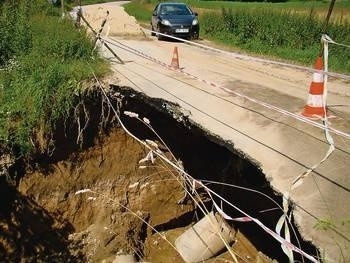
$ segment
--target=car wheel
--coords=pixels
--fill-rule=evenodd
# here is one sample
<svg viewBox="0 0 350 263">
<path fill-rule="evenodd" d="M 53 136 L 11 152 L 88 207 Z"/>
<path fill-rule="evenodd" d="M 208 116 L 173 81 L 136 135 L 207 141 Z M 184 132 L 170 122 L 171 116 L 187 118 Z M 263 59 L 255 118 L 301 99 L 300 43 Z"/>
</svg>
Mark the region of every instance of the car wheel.
<svg viewBox="0 0 350 263">
<path fill-rule="evenodd" d="M 155 36 L 156 34 L 152 31 L 154 31 L 154 28 L 152 24 L 151 27 L 151 31 L 152 29 L 151 36 Z"/>
</svg>

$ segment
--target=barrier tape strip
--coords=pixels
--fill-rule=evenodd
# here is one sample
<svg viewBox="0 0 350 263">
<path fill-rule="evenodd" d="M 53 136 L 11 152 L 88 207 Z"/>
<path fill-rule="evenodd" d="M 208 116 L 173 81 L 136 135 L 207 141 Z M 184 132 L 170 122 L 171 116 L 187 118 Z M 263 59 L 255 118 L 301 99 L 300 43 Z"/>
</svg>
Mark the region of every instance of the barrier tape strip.
<svg viewBox="0 0 350 263">
<path fill-rule="evenodd" d="M 123 44 L 114 40 L 109 40 L 105 38 L 102 38 L 105 42 L 116 45 L 121 45 L 130 50 L 136 53 L 140 56 L 145 58 L 170 70 L 181 73 L 193 79 L 197 80 L 206 84 L 213 87 L 218 88 L 228 93 L 245 99 L 264 107 L 278 112 L 282 114 L 293 118 L 323 130 L 327 129 L 332 132 L 340 136 L 350 139 L 350 134 L 344 132 L 333 128 L 332 127 L 328 127 L 315 121 L 309 119 L 301 115 L 294 113 L 288 111 L 278 107 L 258 100 L 237 92 L 224 87 L 214 82 L 205 80 L 191 74 L 181 69 L 177 69 L 145 53 L 131 47 Z M 112 42 L 118 43 L 116 44 Z"/>
<path fill-rule="evenodd" d="M 315 72 L 319 72 L 319 70 L 316 70 L 312 68 L 301 66 L 271 60 L 260 58 L 258 58 L 250 56 L 222 50 L 205 45 L 196 42 L 190 41 L 165 34 L 154 31 L 141 27 L 142 30 L 147 31 L 151 33 L 157 34 L 173 39 L 192 45 L 219 53 L 226 54 L 239 59 L 264 63 L 272 64 L 287 67 L 306 71 L 314 73 Z M 336 77 L 348 80 L 350 80 L 350 75 L 332 72 L 323 72 L 323 73 L 333 77 Z"/>
<path fill-rule="evenodd" d="M 108 104 L 111 106 L 112 110 L 121 126 L 124 131 L 137 141 L 143 145 L 148 149 L 175 169 L 180 172 L 181 172 L 185 179 L 195 181 L 200 185 L 204 187 L 211 197 L 211 193 L 218 197 L 223 201 L 230 205 L 238 211 L 250 219 L 259 226 L 267 233 L 273 237 L 279 242 L 289 247 L 298 253 L 304 256 L 313 262 L 318 263 L 319 261 L 299 248 L 287 241 L 276 233 L 267 227 L 261 222 L 257 219 L 251 216 L 245 212 L 229 202 L 218 194 L 213 191 L 206 186 L 201 182 L 197 180 L 192 177 L 182 168 L 175 164 L 160 153 L 152 149 L 148 144 L 144 142 L 129 131 L 124 125 L 119 116 L 117 111 L 114 107 L 102 86 L 102 85 L 94 73 L 93 74 L 95 79 L 99 85 L 102 92 L 106 99 Z"/>
<path fill-rule="evenodd" d="M 339 43 L 336 42 L 330 38 L 327 34 L 323 34 L 322 36 L 322 40 L 325 42 L 333 44 L 344 47 L 350 48 L 350 45 Z"/>
<path fill-rule="evenodd" d="M 211 193 L 214 193 L 216 196 L 221 197 L 199 181 L 198 180 L 194 179 L 198 184 L 202 185 L 210 197 L 216 209 L 220 214 L 221 216 L 227 220 L 230 220 L 237 221 L 241 219 L 243 220 L 239 222 L 253 222 L 260 226 L 265 232 L 269 234 L 282 245 L 282 251 L 286 248 L 290 251 L 294 251 L 300 254 L 308 259 L 313 262 L 318 263 L 319 261 L 312 256 L 308 254 L 301 249 L 297 247 L 288 240 L 284 238 L 280 235 L 267 227 L 259 220 L 249 215 L 241 210 L 237 207 L 233 205 L 232 206 L 237 210 L 245 215 L 245 217 L 239 218 L 233 218 L 228 215 L 217 205 L 212 196 Z M 223 200 L 227 202 L 226 200 L 222 198 L 222 200 Z M 289 253 L 287 256 L 290 257 Z M 287 236 L 288 238 L 288 233 Z"/>
<path fill-rule="evenodd" d="M 329 157 L 333 152 L 335 150 L 335 146 L 334 141 L 332 137 L 329 132 L 329 125 L 326 108 L 327 91 L 328 77 L 325 73 L 324 78 L 324 90 L 322 98 L 323 100 L 323 104 L 322 102 L 324 112 L 326 113 L 324 118 L 323 121 L 325 128 L 325 136 L 327 141 L 329 145 L 329 148 L 327 152 L 323 158 L 316 164 L 293 180 L 291 187 L 292 190 L 296 188 L 302 184 L 304 178 L 306 177 L 320 165 L 329 158 Z M 324 44 L 324 71 L 327 72 L 328 70 L 328 44 L 332 42 L 334 40 L 331 40 L 328 36 L 324 34 L 321 39 L 321 40 Z"/>
<path fill-rule="evenodd" d="M 285 239 L 289 242 L 291 242 L 291 239 L 290 232 L 288 224 L 291 220 L 288 216 L 289 205 L 288 203 L 289 197 L 289 193 L 287 192 L 283 194 L 283 214 L 278 221 L 276 225 L 275 230 L 279 236 L 284 225 L 284 235 Z M 289 262 L 294 262 L 294 258 L 293 251 L 283 244 L 281 244 L 281 247 L 283 251 L 287 256 L 289 258 Z"/>
<path fill-rule="evenodd" d="M 246 217 L 239 217 L 233 218 L 229 216 L 224 212 L 222 208 L 221 208 L 213 201 L 214 206 L 218 212 L 222 215 L 222 217 L 228 220 L 239 222 L 251 222 L 253 221 L 250 217 L 244 216 Z M 271 209 L 267 209 L 269 210 L 262 210 L 258 212 L 260 213 L 264 213 L 270 211 L 272 210 Z M 273 210 L 277 209 L 279 208 L 274 208 Z"/>
<path fill-rule="evenodd" d="M 294 251 L 304 256 L 313 262 L 320 262 L 312 256 L 306 253 L 302 250 L 294 245 L 290 241 L 289 229 L 285 234 L 287 240 L 280 236 L 280 232 L 282 225 L 280 227 L 278 226 L 281 220 L 285 220 L 286 215 L 282 216 L 278 223 L 276 227 L 278 234 L 273 231 L 267 227 L 261 222 L 257 219 L 248 215 L 237 207 L 231 204 L 235 208 L 242 213 L 246 215 L 245 217 L 235 218 L 230 217 L 219 208 L 212 198 L 214 205 L 219 212 L 225 219 L 238 221 L 241 222 L 248 222 L 252 221 L 259 225 L 265 232 L 269 234 L 281 243 L 283 251 L 288 255 L 289 254 L 285 252 L 284 248 Z M 102 91 L 108 102 L 112 108 L 123 129 L 138 141 L 148 148 L 153 152 L 153 149 L 144 143 L 128 131 L 121 121 L 116 110 L 115 110 L 108 97 L 95 75 L 94 76 L 100 85 Z M 181 70 L 175 70 L 194 78 L 202 81 L 212 86 L 220 88 L 228 92 L 228 90 L 212 82 L 200 79 L 192 75 Z M 185 175 L 186 175 L 193 180 L 195 180 L 181 168 L 174 164 L 169 160 L 158 153 L 154 152 L 158 156 L 163 159 L 172 166 L 176 169 L 181 171 Z M 166 64 L 151 57 L 141 52 L 140 52 L 156 62 L 173 70 L 174 69 Z M 230 91 L 238 96 L 243 97 L 247 97 L 247 99 L 251 100 L 251 98 L 241 94 L 231 91 Z M 198 181 L 197 182 L 203 186 L 211 197 L 210 191 L 205 185 Z M 326 123 L 325 128 L 326 133 L 330 136 L 328 132 L 329 130 Z M 253 99 L 254 101 L 259 102 L 259 101 Z M 228 202 L 227 201 L 221 197 L 224 201 Z M 214 192 L 215 195 L 220 196 Z"/>
</svg>

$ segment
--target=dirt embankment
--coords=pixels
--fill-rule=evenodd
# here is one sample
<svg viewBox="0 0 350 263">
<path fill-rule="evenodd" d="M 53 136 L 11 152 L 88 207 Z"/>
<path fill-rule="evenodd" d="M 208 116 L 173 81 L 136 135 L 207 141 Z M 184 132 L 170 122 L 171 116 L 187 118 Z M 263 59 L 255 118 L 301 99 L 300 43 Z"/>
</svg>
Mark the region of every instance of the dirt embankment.
<svg viewBox="0 0 350 263">
<path fill-rule="evenodd" d="M 174 241 L 191 225 L 203 216 L 192 201 L 177 204 L 184 194 L 182 184 L 177 181 L 180 177 L 178 173 L 156 158 L 154 165 L 148 161 L 139 163 L 148 153 L 145 148 L 129 136 L 119 127 L 114 127 L 103 133 L 97 132 L 96 123 L 91 122 L 84 133 L 87 137 L 96 134 L 93 138 L 84 138 L 91 143 L 79 150 L 64 154 L 59 149 L 76 149 L 72 146 L 61 147 L 56 145 L 57 150 L 64 158 L 46 156 L 41 162 L 35 162 L 36 169 L 18 175 L 21 179 L 17 187 L 11 185 L 1 176 L 0 185 L 2 196 L 0 218 L 0 257 L 6 262 L 112 262 L 118 254 L 133 254 L 136 259 L 154 262 L 182 262 L 182 258 L 173 247 Z M 242 257 L 245 262 L 269 262 L 238 230 L 235 235 L 236 241 L 232 244 L 234 252 Z M 86 105 L 89 110 L 90 120 L 101 120 L 101 101 L 97 102 L 100 97 L 94 93 L 93 107 Z M 60 143 L 71 143 L 76 140 L 76 134 L 69 128 L 66 142 L 59 135 Z M 220 255 L 216 258 L 233 260 L 227 252 Z"/>
<path fill-rule="evenodd" d="M 67 237 L 70 242 L 69 249 L 74 256 L 83 255 L 86 260 L 96 262 L 103 260 L 113 260 L 118 253 L 136 254 L 142 259 L 145 254 L 145 240 L 148 235 L 147 223 L 155 226 L 163 224 L 192 210 L 192 205 L 175 205 L 183 194 L 180 184 L 173 183 L 175 178 L 162 168 L 139 169 L 138 163 L 147 153 L 139 144 L 130 138 L 120 129 L 116 129 L 95 146 L 79 154 L 73 154 L 69 160 L 61 161 L 51 166 L 49 171 L 36 171 L 22 180 L 19 186 L 19 191 L 32 199 L 51 213 L 61 222 L 68 221 L 73 230 Z M 91 191 L 79 194 L 74 194 L 81 189 L 91 189 Z"/>
</svg>

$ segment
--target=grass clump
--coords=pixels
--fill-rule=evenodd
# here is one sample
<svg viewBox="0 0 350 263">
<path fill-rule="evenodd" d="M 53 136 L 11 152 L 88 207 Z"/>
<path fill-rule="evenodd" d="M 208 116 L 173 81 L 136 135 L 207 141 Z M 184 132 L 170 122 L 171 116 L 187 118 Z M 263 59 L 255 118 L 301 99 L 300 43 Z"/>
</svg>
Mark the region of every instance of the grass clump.
<svg viewBox="0 0 350 263">
<path fill-rule="evenodd" d="M 67 118 L 77 96 L 82 90 L 82 82 L 91 77 L 91 68 L 100 75 L 107 72 L 107 64 L 99 58 L 96 53 L 92 52 L 93 46 L 85 31 L 81 29 L 77 30 L 71 20 L 61 20 L 59 11 L 43 0 L 37 0 L 30 2 L 22 0 L 17 2 L 7 1 L 0 6 L 2 13 L 2 18 L 9 18 L 0 20 L 0 27 L 5 33 L 5 39 L 1 39 L 0 44 L 1 52 L 0 69 L 0 143 L 18 150 L 19 154 L 26 155 L 33 151 L 34 139 L 37 132 L 49 137 L 57 120 Z"/>
</svg>

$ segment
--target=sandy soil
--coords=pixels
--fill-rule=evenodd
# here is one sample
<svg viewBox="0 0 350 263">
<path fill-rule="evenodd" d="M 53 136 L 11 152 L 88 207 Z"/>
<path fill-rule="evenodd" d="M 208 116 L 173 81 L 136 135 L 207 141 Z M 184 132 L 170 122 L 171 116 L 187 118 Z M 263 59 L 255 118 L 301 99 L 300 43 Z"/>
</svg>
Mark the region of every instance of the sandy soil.
<svg viewBox="0 0 350 263">
<path fill-rule="evenodd" d="M 33 259 L 46 261 L 56 257 L 65 262 L 112 262 L 119 254 L 131 254 L 150 262 L 182 262 L 181 256 L 158 234 L 148 227 L 145 222 L 155 228 L 162 227 L 161 234 L 172 243 L 195 221 L 194 210 L 195 206 L 190 202 L 180 205 L 176 204 L 183 196 L 182 186 L 174 180 L 174 171 L 157 162 L 148 169 L 139 169 L 139 161 L 147 155 L 143 148 L 120 129 L 116 129 L 108 137 L 104 137 L 97 145 L 86 151 L 72 155 L 68 160 L 61 161 L 45 170 L 33 172 L 21 180 L 16 196 L 21 200 L 22 206 L 18 208 L 19 213 L 14 213 L 1 223 L 0 228 L 8 232 L 7 236 L 0 235 L 0 245 L 6 248 L 5 258 L 12 260 L 17 257 L 28 261 Z M 258 251 L 241 233 L 237 232 L 233 250 L 250 262 L 269 262 L 271 261 Z M 209 262 L 218 262 L 215 260 L 230 260 L 230 255 L 226 252 Z M 16 242 L 14 225 L 19 224 L 21 222 L 23 228 L 15 230 L 23 238 Z M 83 189 L 93 190 L 77 195 L 76 192 Z M 28 246 L 26 240 L 32 240 L 32 246 Z M 187 219 L 180 219 L 187 215 Z M 56 246 L 51 247 L 50 242 Z M 34 255 L 31 250 L 36 250 Z"/>
<path fill-rule="evenodd" d="M 100 35 L 107 36 L 122 36 L 127 37 L 127 36 L 135 38 L 136 37 L 144 37 L 144 34 L 140 27 L 137 23 L 135 18 L 130 16 L 125 12 L 120 12 L 120 5 L 126 2 L 121 0 L 121 2 L 100 4 L 100 5 L 83 6 L 83 15 L 89 22 L 93 29 L 94 29 L 98 32 L 101 26 L 103 19 L 107 18 L 107 21 Z M 110 13 L 107 16 L 107 10 Z"/>
<path fill-rule="evenodd" d="M 61 222 L 69 222 L 73 230 L 67 238 L 72 242 L 70 246 L 71 253 L 77 256 L 83 254 L 87 261 L 94 262 L 113 259 L 115 255 L 123 253 L 132 254 L 143 254 L 143 248 L 147 232 L 151 231 L 137 216 L 154 226 L 163 224 L 192 210 L 192 204 L 180 206 L 175 203 L 183 196 L 180 184 L 174 184 L 167 174 L 156 168 L 144 169 L 138 169 L 138 161 L 145 157 L 146 153 L 141 146 L 118 129 L 102 142 L 95 147 L 81 154 L 77 154 L 66 161 L 59 162 L 50 168 L 51 172 L 38 171 L 28 176 L 20 182 L 19 191 L 24 195 L 32 199 L 51 214 L 57 215 Z M 76 195 L 75 192 L 82 189 L 90 189 L 95 192 L 89 192 Z"/>
</svg>

